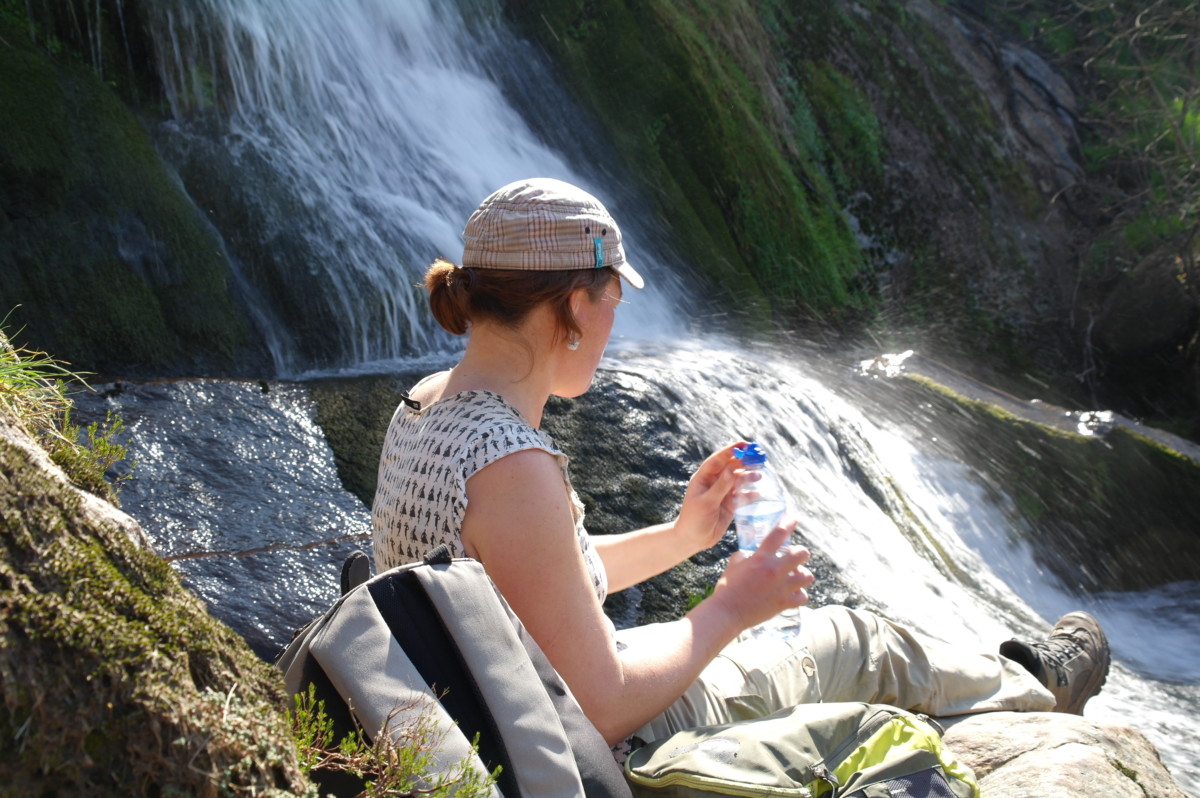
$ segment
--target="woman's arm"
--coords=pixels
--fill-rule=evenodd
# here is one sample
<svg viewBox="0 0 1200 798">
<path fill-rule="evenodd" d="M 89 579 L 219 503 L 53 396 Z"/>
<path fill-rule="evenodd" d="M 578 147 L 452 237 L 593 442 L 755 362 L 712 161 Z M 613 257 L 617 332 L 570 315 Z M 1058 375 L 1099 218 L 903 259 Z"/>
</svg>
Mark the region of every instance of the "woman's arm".
<svg viewBox="0 0 1200 798">
<path fill-rule="evenodd" d="M 740 442 L 720 449 L 705 460 L 690 479 L 678 518 L 674 521 L 627 533 L 593 536 L 592 542 L 605 564 L 610 591 L 615 592 L 639 583 L 664 571 L 718 542 L 729 527 L 733 515 L 727 499 L 736 481 L 734 472 L 741 464 L 733 455 L 733 450 Z"/>
<path fill-rule="evenodd" d="M 567 492 L 559 466 L 552 456 L 538 449 L 511 454 L 480 470 L 468 482 L 463 537 L 468 553 L 482 562 L 496 585 L 572 690 L 587 716 L 610 743 L 623 739 L 676 700 L 712 658 L 742 630 L 806 599 L 801 589 L 811 583 L 811 576 L 802 566 L 808 555 L 804 550 L 789 550 L 778 558 L 774 552 L 787 538 L 789 530 L 780 527 L 759 549 L 767 556 L 735 557 L 711 595 L 679 621 L 658 625 L 654 650 L 642 648 L 618 653 L 599 601 L 596 597 L 575 535 Z"/>
<path fill-rule="evenodd" d="M 628 588 L 665 571 L 696 553 L 687 547 L 676 533 L 674 523 L 666 523 L 627 533 L 592 535 L 592 544 L 604 563 L 608 578 L 609 592 L 615 592 Z"/>
</svg>

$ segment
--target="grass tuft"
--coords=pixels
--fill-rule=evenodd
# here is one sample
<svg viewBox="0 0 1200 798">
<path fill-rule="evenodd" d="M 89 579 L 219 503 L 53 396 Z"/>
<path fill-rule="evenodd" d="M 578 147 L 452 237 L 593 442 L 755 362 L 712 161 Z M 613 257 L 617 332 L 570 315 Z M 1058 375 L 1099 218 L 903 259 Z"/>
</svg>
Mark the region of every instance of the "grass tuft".
<svg viewBox="0 0 1200 798">
<path fill-rule="evenodd" d="M 110 482 L 105 475 L 111 467 L 126 458 L 127 448 L 116 440 L 124 430 L 124 421 L 110 412 L 103 423 L 93 422 L 84 431 L 70 419 L 73 405 L 69 397 L 70 386 L 88 387 L 83 375 L 71 371 L 61 362 L 41 352 L 13 345 L 4 330 L 6 318 L 0 322 L 0 410 L 16 421 L 24 431 L 40 443 L 50 456 L 76 486 L 118 504 L 118 483 L 130 477 L 128 473 Z"/>
</svg>

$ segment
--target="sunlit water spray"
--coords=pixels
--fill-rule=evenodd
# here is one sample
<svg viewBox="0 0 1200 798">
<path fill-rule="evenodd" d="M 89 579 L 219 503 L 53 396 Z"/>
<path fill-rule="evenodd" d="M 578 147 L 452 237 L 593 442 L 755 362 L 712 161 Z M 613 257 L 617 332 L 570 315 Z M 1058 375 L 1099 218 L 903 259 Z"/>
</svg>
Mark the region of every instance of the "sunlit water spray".
<svg viewBox="0 0 1200 798">
<path fill-rule="evenodd" d="M 993 651 L 1008 637 L 1039 638 L 1061 614 L 1082 608 L 1096 616 L 1107 630 L 1115 662 L 1103 692 L 1088 705 L 1088 717 L 1142 729 L 1159 745 L 1165 760 L 1184 787 L 1197 788 L 1200 756 L 1200 582 L 1180 583 L 1142 592 L 1077 596 L 1037 563 L 1024 535 L 1030 531 L 1008 497 L 967 465 L 923 452 L 919 439 L 946 433 L 904 404 L 893 404 L 887 417 L 869 417 L 806 369 L 803 360 L 756 344 L 752 352 L 738 347 L 661 350 L 621 364 L 680 400 L 679 415 L 693 420 L 692 433 L 716 446 L 738 438 L 757 438 L 772 452 L 772 464 L 790 486 L 800 521 L 796 537 L 833 560 L 839 577 L 854 584 L 874 608 L 935 638 L 969 650 Z M 845 382 L 866 379 L 845 368 Z"/>
</svg>

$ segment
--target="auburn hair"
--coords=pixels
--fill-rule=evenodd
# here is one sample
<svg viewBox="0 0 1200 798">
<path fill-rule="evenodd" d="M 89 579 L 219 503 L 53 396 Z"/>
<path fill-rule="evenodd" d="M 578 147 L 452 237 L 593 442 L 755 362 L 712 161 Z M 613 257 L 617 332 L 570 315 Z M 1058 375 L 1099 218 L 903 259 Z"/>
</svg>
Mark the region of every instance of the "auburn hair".
<svg viewBox="0 0 1200 798">
<path fill-rule="evenodd" d="M 593 300 L 598 300 L 617 273 L 613 268 L 557 270 L 522 270 L 465 268 L 439 258 L 427 270 L 424 282 L 433 316 L 444 329 L 455 335 L 465 334 L 473 323 L 487 319 L 510 328 L 517 328 L 533 309 L 544 303 L 549 305 L 557 320 L 560 333 L 580 335 L 581 330 L 570 305 L 570 294 L 581 288 L 586 289 Z"/>
</svg>

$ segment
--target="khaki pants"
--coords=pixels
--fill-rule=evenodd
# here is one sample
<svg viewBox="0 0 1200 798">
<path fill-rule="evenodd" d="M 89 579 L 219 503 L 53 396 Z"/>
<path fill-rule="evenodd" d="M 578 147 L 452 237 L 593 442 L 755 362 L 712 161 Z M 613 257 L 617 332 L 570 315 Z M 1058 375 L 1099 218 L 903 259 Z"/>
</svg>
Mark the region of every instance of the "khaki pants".
<svg viewBox="0 0 1200 798">
<path fill-rule="evenodd" d="M 727 647 L 676 702 L 635 734 L 644 741 L 653 741 L 683 729 L 763 716 L 800 703 L 855 701 L 889 704 L 934 716 L 948 716 L 997 710 L 1048 711 L 1056 705 L 1053 695 L 1023 667 L 997 654 L 968 653 L 915 637 L 911 632 L 871 613 L 835 606 L 816 609 L 801 608 L 800 632 L 793 640 L 744 636 Z M 636 633 L 628 642 L 636 645 Z"/>
</svg>

